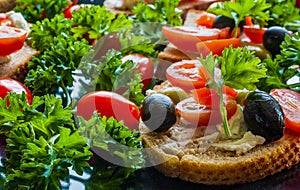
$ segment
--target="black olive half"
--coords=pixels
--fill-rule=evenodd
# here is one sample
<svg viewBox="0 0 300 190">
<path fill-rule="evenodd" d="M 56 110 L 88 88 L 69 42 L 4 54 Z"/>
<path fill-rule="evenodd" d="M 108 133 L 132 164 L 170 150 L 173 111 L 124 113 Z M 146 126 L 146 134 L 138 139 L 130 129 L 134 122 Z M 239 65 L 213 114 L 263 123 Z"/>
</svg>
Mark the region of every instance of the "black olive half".
<svg viewBox="0 0 300 190">
<path fill-rule="evenodd" d="M 250 92 L 247 97 L 244 108 L 243 112 L 244 118 L 249 130 L 255 135 L 259 135 L 265 138 L 267 142 L 272 142 L 278 140 L 283 136 L 285 128 L 285 123 L 284 114 L 277 100 L 267 93 L 260 91 Z"/>
<path fill-rule="evenodd" d="M 162 132 L 166 131 L 175 123 L 176 123 L 177 118 L 176 113 L 175 106 L 172 100 L 167 96 L 163 94 L 153 94 L 146 97 L 141 107 L 141 113 L 140 111 L 141 118 L 145 125 L 152 131 L 158 132 Z"/>
</svg>

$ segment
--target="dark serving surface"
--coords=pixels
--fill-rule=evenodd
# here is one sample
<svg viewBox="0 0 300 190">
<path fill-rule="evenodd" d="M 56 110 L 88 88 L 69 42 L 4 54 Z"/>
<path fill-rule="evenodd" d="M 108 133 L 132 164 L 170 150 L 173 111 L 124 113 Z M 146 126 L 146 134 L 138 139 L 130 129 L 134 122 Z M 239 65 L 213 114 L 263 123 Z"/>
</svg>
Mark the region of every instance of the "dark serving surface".
<svg viewBox="0 0 300 190">
<path fill-rule="evenodd" d="M 192 183 L 183 181 L 178 179 L 166 177 L 155 170 L 155 168 L 148 168 L 138 171 L 135 176 L 131 177 L 124 186 L 120 187 L 120 190 L 184 190 L 300 190 L 300 164 L 295 166 L 288 170 L 285 170 L 272 176 L 266 178 L 255 182 L 240 185 L 226 186 L 210 186 Z M 86 188 L 84 184 L 81 181 L 79 176 L 71 175 L 69 183 L 65 189 L 76 190 L 91 189 L 95 188 Z M 116 187 L 110 188 L 116 190 Z"/>
</svg>

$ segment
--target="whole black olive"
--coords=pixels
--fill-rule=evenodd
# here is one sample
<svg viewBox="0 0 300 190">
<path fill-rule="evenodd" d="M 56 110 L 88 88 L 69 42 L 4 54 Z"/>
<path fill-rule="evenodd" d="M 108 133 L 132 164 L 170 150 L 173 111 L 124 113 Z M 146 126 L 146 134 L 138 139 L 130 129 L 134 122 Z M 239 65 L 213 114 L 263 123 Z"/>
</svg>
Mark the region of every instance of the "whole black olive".
<svg viewBox="0 0 300 190">
<path fill-rule="evenodd" d="M 272 142 L 278 140 L 283 136 L 285 128 L 285 121 L 284 114 L 277 100 L 267 93 L 260 91 L 250 92 L 247 97 L 244 108 L 243 112 L 244 118 L 249 130 L 255 135 L 259 135 L 265 138 L 267 142 Z"/>
<path fill-rule="evenodd" d="M 216 15 L 215 21 L 214 19 L 213 26 L 211 27 L 215 28 L 219 28 L 222 29 L 220 28 L 230 27 L 232 30 L 235 26 L 235 24 L 233 19 L 227 17 L 222 15 L 218 15 L 217 17 Z"/>
<path fill-rule="evenodd" d="M 277 26 L 273 26 L 269 28 L 268 28 L 264 34 L 263 37 L 263 45 L 272 55 L 275 58 L 276 55 L 280 53 L 281 48 L 280 47 L 281 43 L 283 42 L 286 35 L 292 36 L 291 35 L 285 28 L 284 28 Z"/>
<path fill-rule="evenodd" d="M 177 118 L 176 113 L 175 106 L 172 100 L 167 96 L 163 94 L 160 94 L 156 93 L 158 94 L 153 94 L 146 97 L 141 107 L 141 113 L 140 111 L 141 118 L 145 125 L 152 131 L 158 132 L 162 132 L 166 131 L 175 123 L 176 123 Z"/>
</svg>

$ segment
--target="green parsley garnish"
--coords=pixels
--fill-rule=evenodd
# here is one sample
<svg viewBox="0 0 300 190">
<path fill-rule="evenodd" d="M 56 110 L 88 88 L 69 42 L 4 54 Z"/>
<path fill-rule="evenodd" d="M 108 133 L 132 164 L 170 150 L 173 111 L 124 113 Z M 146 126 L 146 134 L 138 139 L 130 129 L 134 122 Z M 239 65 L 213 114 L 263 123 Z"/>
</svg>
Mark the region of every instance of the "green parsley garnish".
<svg viewBox="0 0 300 190">
<path fill-rule="evenodd" d="M 63 108 L 61 99 L 58 99 L 53 96 L 48 95 L 41 97 L 34 97 L 32 105 L 28 105 L 24 94 L 19 95 L 15 94 L 10 94 L 4 99 L 0 99 L 0 133 L 6 135 L 6 155 L 8 157 L 4 160 L 6 177 L 5 188 L 10 189 L 59 189 L 60 185 L 60 180 L 64 180 L 69 175 L 69 171 L 68 167 L 70 167 L 80 175 L 82 174 L 84 168 L 89 167 L 87 160 L 89 160 L 92 154 L 89 150 L 86 140 L 82 138 L 74 126 L 74 122 L 72 118 L 72 110 L 68 108 Z M 8 108 L 6 103 L 9 99 L 10 105 Z"/>
<path fill-rule="evenodd" d="M 286 36 L 284 42 L 280 45 L 281 49 L 281 53 L 274 58 L 275 59 L 268 58 L 263 61 L 263 65 L 268 69 L 266 78 L 261 79 L 258 85 L 260 89 L 268 92 L 269 91 L 275 88 L 286 88 L 294 90 L 300 92 L 300 80 L 299 82 L 300 73 L 299 69 L 300 63 L 299 59 L 300 51 L 300 32 L 296 32 L 292 37 Z M 289 83 L 289 80 L 294 77 L 298 77 L 296 82 Z"/>
<path fill-rule="evenodd" d="M 269 11 L 268 9 L 272 6 L 266 2 L 266 0 L 236 0 L 233 2 L 229 1 L 221 2 L 212 7 L 207 10 L 217 15 L 222 15 L 227 17 L 233 19 L 235 24 L 235 28 L 237 29 L 239 25 L 244 19 L 246 16 L 250 16 L 254 19 L 254 23 L 259 24 L 261 28 L 262 27 L 266 25 L 267 25 L 267 21 L 270 19 L 269 15 Z M 235 30 L 235 36 L 237 36 L 238 30 Z"/>
<path fill-rule="evenodd" d="M 70 1 L 66 0 L 16 0 L 16 6 L 13 11 L 19 12 L 23 15 L 26 20 L 31 23 L 35 23 L 36 21 L 40 21 L 46 18 L 53 18 L 56 14 L 60 14 L 61 13 L 71 4 Z"/>
<path fill-rule="evenodd" d="M 262 77 L 263 79 L 266 75 L 266 70 L 261 64 L 261 60 L 257 57 L 253 56 L 253 52 L 251 52 L 245 48 L 233 48 L 230 46 L 229 48 L 225 48 L 222 53 L 222 56 L 218 56 L 214 57 L 211 53 L 205 59 L 201 56 L 199 59 L 201 63 L 205 66 L 213 78 L 214 79 L 208 81 L 207 86 L 217 91 L 220 95 L 220 110 L 222 115 L 225 132 L 228 137 L 232 136 L 231 135 L 228 125 L 227 116 L 226 110 L 223 104 L 222 87 L 224 84 L 233 88 L 238 89 L 244 89 L 253 90 L 257 89 L 256 84 Z M 221 76 L 215 75 L 215 68 L 218 67 L 221 69 Z"/>
</svg>

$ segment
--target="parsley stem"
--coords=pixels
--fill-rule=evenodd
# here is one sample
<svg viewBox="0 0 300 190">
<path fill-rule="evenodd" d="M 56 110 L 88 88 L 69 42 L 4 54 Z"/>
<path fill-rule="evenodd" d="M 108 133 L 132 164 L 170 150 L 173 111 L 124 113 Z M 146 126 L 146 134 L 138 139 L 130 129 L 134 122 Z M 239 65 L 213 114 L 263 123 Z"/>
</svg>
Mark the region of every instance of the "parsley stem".
<svg viewBox="0 0 300 190">
<path fill-rule="evenodd" d="M 227 137 L 231 137 L 232 136 L 231 131 L 230 131 L 228 122 L 227 117 L 227 111 L 225 107 L 224 106 L 224 102 L 223 104 L 224 100 L 223 95 L 222 85 L 219 89 L 220 97 L 220 111 L 223 122 L 223 126 L 225 131 L 225 133 Z"/>
<path fill-rule="evenodd" d="M 62 79 L 61 82 L 61 87 L 65 95 L 66 99 L 66 107 L 70 107 L 71 103 L 71 101 L 70 94 L 63 81 Z"/>
</svg>

